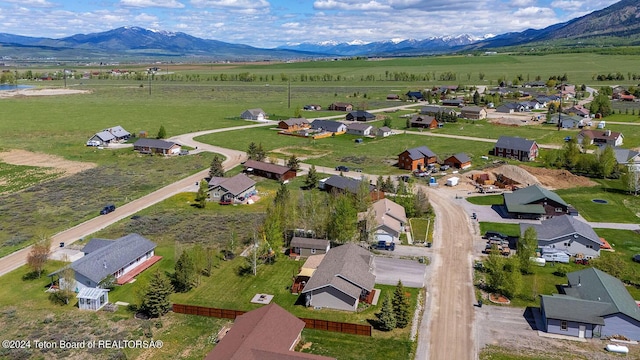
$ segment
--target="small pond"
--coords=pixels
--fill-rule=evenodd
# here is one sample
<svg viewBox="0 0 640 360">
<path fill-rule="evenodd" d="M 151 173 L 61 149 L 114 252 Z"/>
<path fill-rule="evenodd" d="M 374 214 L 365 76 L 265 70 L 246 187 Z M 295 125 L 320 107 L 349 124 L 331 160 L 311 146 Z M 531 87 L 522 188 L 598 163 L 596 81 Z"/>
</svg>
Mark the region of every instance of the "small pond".
<svg viewBox="0 0 640 360">
<path fill-rule="evenodd" d="M 608 202 L 607 200 L 601 199 L 592 199 L 592 202 L 600 204 L 607 204 Z"/>
<path fill-rule="evenodd" d="M 23 85 L 18 85 L 4 84 L 0 84 L 0 91 L 9 91 L 13 90 L 26 89 L 32 88 L 35 86 Z"/>
</svg>

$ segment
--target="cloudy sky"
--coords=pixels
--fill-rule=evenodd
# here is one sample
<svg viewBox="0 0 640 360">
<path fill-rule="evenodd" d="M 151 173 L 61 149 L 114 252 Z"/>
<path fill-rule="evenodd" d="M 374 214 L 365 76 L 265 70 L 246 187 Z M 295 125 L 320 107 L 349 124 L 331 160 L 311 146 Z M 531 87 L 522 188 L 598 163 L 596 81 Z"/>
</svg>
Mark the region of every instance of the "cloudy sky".
<svg viewBox="0 0 640 360">
<path fill-rule="evenodd" d="M 467 34 L 480 37 L 489 34 L 498 34 L 530 28 L 541 28 L 571 19 L 611 5 L 618 0 L 0 0 L 0 32 L 28 36 L 58 38 L 83 33 L 101 32 L 124 26 L 133 26 L 184 33 L 197 37 L 266 48 L 292 43 L 328 41 L 349 42 L 356 41 L 369 42 L 383 40 L 418 39 L 440 36 Z"/>
</svg>

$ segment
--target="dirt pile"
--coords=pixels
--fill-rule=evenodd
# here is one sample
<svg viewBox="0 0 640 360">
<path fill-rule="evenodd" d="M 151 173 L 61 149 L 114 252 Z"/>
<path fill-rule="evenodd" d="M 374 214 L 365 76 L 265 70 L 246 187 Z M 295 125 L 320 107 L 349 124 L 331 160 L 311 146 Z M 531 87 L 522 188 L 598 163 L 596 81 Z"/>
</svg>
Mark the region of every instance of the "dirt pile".
<svg viewBox="0 0 640 360">
<path fill-rule="evenodd" d="M 586 177 L 575 175 L 566 170 L 552 169 L 540 168 L 523 165 L 519 166 L 533 176 L 544 186 L 551 189 L 561 189 L 579 187 L 588 187 L 597 185 L 597 183 Z"/>
<path fill-rule="evenodd" d="M 500 174 L 519 183 L 523 186 L 527 186 L 541 183 L 535 176 L 531 174 L 526 170 L 520 167 L 513 165 L 503 165 L 496 168 L 488 170 L 495 176 Z"/>
</svg>

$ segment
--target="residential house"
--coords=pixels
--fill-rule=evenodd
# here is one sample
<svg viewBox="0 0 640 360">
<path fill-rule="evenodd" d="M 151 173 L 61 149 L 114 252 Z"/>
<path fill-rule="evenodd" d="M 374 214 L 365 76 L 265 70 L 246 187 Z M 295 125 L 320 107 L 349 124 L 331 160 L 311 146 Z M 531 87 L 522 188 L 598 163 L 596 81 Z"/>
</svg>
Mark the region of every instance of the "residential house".
<svg viewBox="0 0 640 360">
<path fill-rule="evenodd" d="M 423 95 L 421 91 L 409 91 L 405 94 L 407 98 L 407 99 L 413 101 L 420 101 L 424 99 Z"/>
<path fill-rule="evenodd" d="M 240 203 L 245 201 L 256 192 L 255 186 L 256 182 L 244 174 L 240 173 L 232 177 L 214 177 L 209 180 L 208 193 L 211 200 L 222 202 Z"/>
<path fill-rule="evenodd" d="M 609 146 L 618 147 L 623 144 L 623 136 L 620 132 L 616 132 L 609 130 L 600 130 L 583 129 L 577 136 L 578 143 L 583 145 L 583 146 L 595 144 L 596 145 L 605 145 Z"/>
<path fill-rule="evenodd" d="M 437 163 L 437 155 L 426 146 L 423 146 L 415 148 L 409 149 L 404 151 L 398 155 L 398 167 L 402 169 L 414 171 L 415 170 L 420 170 L 427 167 L 427 165 Z"/>
<path fill-rule="evenodd" d="M 352 111 L 347 114 L 346 116 L 346 120 L 349 121 L 362 121 L 364 122 L 369 121 L 373 121 L 376 119 L 375 115 L 363 110 L 355 110 L 357 111 Z"/>
<path fill-rule="evenodd" d="M 493 155 L 501 157 L 516 159 L 522 161 L 534 161 L 537 157 L 539 148 L 537 144 L 534 140 L 528 140 L 520 137 L 500 136 L 494 147 Z"/>
<path fill-rule="evenodd" d="M 459 98 L 454 98 L 452 99 L 443 99 L 442 101 L 442 105 L 445 106 L 460 107 L 464 106 L 464 100 Z"/>
<path fill-rule="evenodd" d="M 443 162 L 443 164 L 458 169 L 466 169 L 470 167 L 471 167 L 471 160 L 469 156 L 467 154 L 463 153 L 459 153 L 446 158 Z"/>
<path fill-rule="evenodd" d="M 504 204 L 509 215 L 515 218 L 530 218 L 535 219 L 544 218 L 551 218 L 555 216 L 565 215 L 569 213 L 569 206 L 562 198 L 552 191 L 548 190 L 537 184 L 525 188 L 517 189 L 510 193 L 503 193 Z"/>
<path fill-rule="evenodd" d="M 299 237 L 292 237 L 290 244 L 290 253 L 301 257 L 302 258 L 306 258 L 312 255 L 326 254 L 330 248 L 330 241 L 325 239 L 319 239 Z"/>
<path fill-rule="evenodd" d="M 345 124 L 341 122 L 329 120 L 315 119 L 311 124 L 311 128 L 315 130 L 320 131 L 330 132 L 334 134 L 341 134 L 345 133 L 347 128 Z"/>
<path fill-rule="evenodd" d="M 144 154 L 151 154 L 174 155 L 178 155 L 181 150 L 181 145 L 176 143 L 164 140 L 158 139 L 141 138 L 134 143 L 134 151 Z"/>
<path fill-rule="evenodd" d="M 530 88 L 539 87 L 537 88 L 546 87 L 546 82 L 542 81 L 529 81 L 531 82 L 526 82 L 524 85 L 524 87 Z"/>
<path fill-rule="evenodd" d="M 410 119 L 410 126 L 412 127 L 423 128 L 433 129 L 438 128 L 439 123 L 438 122 L 435 117 L 427 115 L 421 115 L 415 114 L 417 115 L 413 115 Z"/>
<path fill-rule="evenodd" d="M 330 105 L 328 109 L 334 111 L 342 111 L 349 112 L 353 110 L 353 105 L 349 103 L 341 102 L 335 102 Z"/>
<path fill-rule="evenodd" d="M 352 123 L 348 125 L 347 124 L 347 128 L 346 133 L 349 134 L 363 136 L 370 136 L 372 131 L 373 131 L 373 126 L 371 125 L 360 123 Z"/>
<path fill-rule="evenodd" d="M 308 120 L 304 118 L 291 118 L 287 120 L 283 120 L 278 123 L 278 128 L 291 132 L 310 128 L 311 126 Z"/>
<path fill-rule="evenodd" d="M 559 88 L 561 95 L 566 99 L 568 99 L 575 98 L 576 92 L 576 90 L 575 85 L 566 84 L 562 84 L 557 88 Z"/>
<path fill-rule="evenodd" d="M 317 104 L 308 104 L 303 107 L 304 110 L 311 111 L 318 111 L 322 110 L 322 106 Z"/>
<path fill-rule="evenodd" d="M 505 113 L 515 113 L 524 112 L 528 110 L 524 105 L 519 103 L 513 102 L 506 102 L 508 103 L 504 103 L 496 108 L 496 112 Z"/>
<path fill-rule="evenodd" d="M 582 338 L 600 338 L 605 339 L 615 336 L 621 336 L 632 341 L 640 341 L 640 308 L 631 296 L 623 283 L 618 279 L 600 270 L 591 267 L 567 274 L 568 284 L 561 286 L 561 294 L 541 295 L 540 308 L 544 332 Z"/>
<path fill-rule="evenodd" d="M 636 98 L 633 94 L 623 87 L 619 86 L 618 86 L 614 88 L 613 87 L 612 98 L 613 100 L 624 101 L 634 101 L 637 99 Z"/>
<path fill-rule="evenodd" d="M 617 163 L 621 165 L 636 164 L 640 164 L 640 152 L 632 150 L 615 147 L 613 149 Z"/>
<path fill-rule="evenodd" d="M 333 176 L 319 181 L 319 188 L 328 192 L 337 192 L 357 194 L 362 185 L 363 180 L 355 179 L 337 175 L 333 175 Z M 372 200 L 376 200 L 384 198 L 384 192 L 377 190 L 375 186 L 367 184 Z"/>
<path fill-rule="evenodd" d="M 83 288 L 101 288 L 101 283 L 110 276 L 114 277 L 117 284 L 121 285 L 130 281 L 137 275 L 163 258 L 154 254 L 156 244 L 138 234 L 132 233 L 115 240 L 95 239 L 90 240 L 83 250 L 86 255 L 70 264 L 75 273 L 75 287 L 78 292 Z M 58 270 L 48 276 L 59 276 L 62 270 Z M 90 298 L 92 294 L 87 294 L 87 298 Z"/>
<path fill-rule="evenodd" d="M 430 106 L 425 106 L 421 108 L 420 113 L 423 115 L 428 115 L 435 116 L 438 114 L 450 115 L 457 116 L 457 114 L 455 110 L 451 108 L 441 106 L 433 105 L 428 105 Z"/>
<path fill-rule="evenodd" d="M 287 166 L 258 161 L 250 159 L 243 164 L 243 166 L 246 172 L 252 174 L 270 179 L 276 180 L 282 182 L 293 178 L 297 176 L 297 174 L 295 170 Z"/>
<path fill-rule="evenodd" d="M 302 338 L 301 333 L 305 326 L 305 322 L 291 314 L 274 302 L 236 317 L 232 327 L 206 356 L 204 360 L 261 360 L 272 359 L 295 360 L 336 360 L 328 357 L 295 351 L 296 347 Z"/>
<path fill-rule="evenodd" d="M 87 142 L 86 145 L 89 146 L 107 146 L 113 141 L 115 141 L 115 137 L 110 133 L 106 131 L 100 131 L 92 136 Z"/>
<path fill-rule="evenodd" d="M 377 129 L 376 135 L 382 137 L 387 137 L 393 135 L 393 130 L 390 128 L 386 126 L 384 126 Z"/>
<path fill-rule="evenodd" d="M 544 250 L 559 251 L 575 256 L 579 254 L 588 259 L 592 258 L 599 257 L 602 243 L 599 237 L 594 231 L 589 224 L 583 222 L 570 215 L 563 215 L 544 220 L 539 224 L 521 223 L 520 228 L 521 236 L 523 236 L 526 230 L 531 227 L 535 229 L 538 237 L 538 246 Z"/>
<path fill-rule="evenodd" d="M 247 120 L 260 121 L 265 121 L 269 118 L 266 112 L 260 108 L 256 108 L 254 109 L 250 109 L 246 110 L 240 115 L 241 119 Z"/>
<path fill-rule="evenodd" d="M 563 110 L 565 114 L 574 114 L 578 116 L 585 117 L 589 117 L 590 113 L 590 110 L 581 105 L 575 105 L 569 108 Z"/>
<path fill-rule="evenodd" d="M 380 241 L 384 241 L 388 244 L 393 243 L 399 243 L 400 235 L 405 232 L 405 227 L 408 222 L 404 207 L 386 198 L 377 201 L 372 204 L 368 211 L 359 213 L 358 216 L 359 220 L 367 230 L 373 232 L 376 243 Z M 372 224 L 368 223 L 373 220 Z"/>
<path fill-rule="evenodd" d="M 467 119 L 471 119 L 475 120 L 484 119 L 487 117 L 487 112 L 485 108 L 476 106 L 466 106 L 461 109 L 461 117 Z"/>
<path fill-rule="evenodd" d="M 330 249 L 302 291 L 302 295 L 306 305 L 316 308 L 326 308 L 351 311 L 356 311 L 360 301 L 371 302 L 376 277 L 372 274 L 372 267 L 373 255 L 367 250 L 353 243 L 349 243 Z"/>
<path fill-rule="evenodd" d="M 395 94 L 388 94 L 386 98 L 388 100 L 398 100 L 400 99 L 399 95 Z"/>
</svg>

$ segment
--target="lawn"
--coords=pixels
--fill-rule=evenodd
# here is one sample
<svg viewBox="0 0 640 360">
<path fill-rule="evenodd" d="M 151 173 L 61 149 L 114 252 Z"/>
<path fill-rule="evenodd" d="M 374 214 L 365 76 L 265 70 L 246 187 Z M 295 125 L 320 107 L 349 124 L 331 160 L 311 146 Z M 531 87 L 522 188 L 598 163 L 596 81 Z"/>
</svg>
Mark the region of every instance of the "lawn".
<svg viewBox="0 0 640 360">
<path fill-rule="evenodd" d="M 636 210 L 640 208 L 640 198 L 631 196 L 626 193 L 614 188 L 607 188 L 611 185 L 619 185 L 612 181 L 601 181 L 606 186 L 582 187 L 556 190 L 555 192 L 567 203 L 573 205 L 586 220 L 594 222 L 636 223 L 639 221 Z M 607 204 L 593 202 L 594 199 L 606 200 Z"/>
<path fill-rule="evenodd" d="M 428 219 L 424 218 L 413 218 L 409 220 L 411 228 L 411 232 L 414 243 L 433 242 L 434 219 L 432 218 Z"/>
<path fill-rule="evenodd" d="M 521 236 L 520 235 L 520 229 L 519 224 L 507 223 L 485 222 L 480 222 L 480 230 L 483 235 L 490 230 L 499 232 L 505 235 L 517 237 Z"/>
<path fill-rule="evenodd" d="M 466 198 L 467 201 L 473 204 L 478 205 L 492 206 L 493 205 L 503 205 L 504 201 L 503 196 L 501 195 L 488 195 L 484 196 L 471 196 Z"/>
<path fill-rule="evenodd" d="M 42 182 L 54 179 L 59 176 L 59 172 L 54 169 L 50 168 L 35 167 L 31 166 L 13 165 L 0 162 L 0 195 L 19 191 Z"/>
<path fill-rule="evenodd" d="M 404 173 L 393 165 L 397 163 L 397 155 L 409 148 L 426 145 L 440 157 L 445 158 L 455 152 L 465 152 L 475 161 L 480 161 L 480 156 L 487 154 L 492 147 L 491 143 L 476 142 L 464 140 L 430 137 L 417 135 L 399 134 L 385 138 L 373 139 L 365 138 L 362 144 L 354 143 L 355 135 L 343 135 L 317 140 L 280 135 L 272 129 L 257 128 L 248 130 L 211 134 L 197 138 L 197 140 L 214 145 L 241 150 L 246 150 L 251 142 L 260 143 L 266 151 L 279 153 L 279 158 L 286 158 L 281 154 L 282 149 L 308 157 L 304 161 L 311 164 L 332 168 L 340 164 L 353 168 L 361 168 L 366 173 L 370 173 L 386 175 Z"/>
</svg>

